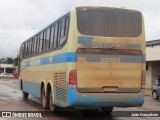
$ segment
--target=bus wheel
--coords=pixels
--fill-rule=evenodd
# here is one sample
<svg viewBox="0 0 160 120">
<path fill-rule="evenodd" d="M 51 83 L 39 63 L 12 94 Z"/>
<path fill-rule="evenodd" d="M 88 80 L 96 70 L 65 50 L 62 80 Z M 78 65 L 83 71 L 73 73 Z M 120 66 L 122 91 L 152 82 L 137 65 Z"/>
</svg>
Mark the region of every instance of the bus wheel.
<svg viewBox="0 0 160 120">
<path fill-rule="evenodd" d="M 30 94 L 24 91 L 22 91 L 23 97 L 24 98 L 28 98 L 29 95 Z"/>
<path fill-rule="evenodd" d="M 102 113 L 106 114 L 106 115 L 111 113 L 113 111 L 113 107 L 101 107 L 101 109 Z"/>
<path fill-rule="evenodd" d="M 28 98 L 29 94 L 30 93 L 25 92 L 23 88 L 23 84 L 21 80 L 21 88 L 23 96 L 24 99 Z"/>
<path fill-rule="evenodd" d="M 61 109 L 53 103 L 53 99 L 54 99 L 52 94 L 52 90 L 50 88 L 48 96 L 49 98 L 48 97 L 49 106 L 51 111 L 57 112 Z"/>
<path fill-rule="evenodd" d="M 47 101 L 47 96 L 46 98 L 47 95 L 45 94 L 45 90 L 44 86 L 41 93 L 42 99 L 42 107 L 47 110 L 49 107 Z"/>
</svg>

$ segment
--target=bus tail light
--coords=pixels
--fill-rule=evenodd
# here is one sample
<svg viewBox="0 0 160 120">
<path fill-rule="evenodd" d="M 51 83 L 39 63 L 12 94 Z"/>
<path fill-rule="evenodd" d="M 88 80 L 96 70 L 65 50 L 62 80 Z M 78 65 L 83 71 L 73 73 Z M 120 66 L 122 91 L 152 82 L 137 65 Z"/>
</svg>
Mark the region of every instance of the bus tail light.
<svg viewBox="0 0 160 120">
<path fill-rule="evenodd" d="M 146 77 L 146 73 L 147 72 L 143 71 L 142 72 L 141 85 L 142 88 L 145 88 L 145 83 Z"/>
<path fill-rule="evenodd" d="M 77 71 L 76 70 L 72 70 L 69 74 L 69 84 L 72 85 L 76 85 L 77 81 L 76 83 L 77 79 Z"/>
</svg>

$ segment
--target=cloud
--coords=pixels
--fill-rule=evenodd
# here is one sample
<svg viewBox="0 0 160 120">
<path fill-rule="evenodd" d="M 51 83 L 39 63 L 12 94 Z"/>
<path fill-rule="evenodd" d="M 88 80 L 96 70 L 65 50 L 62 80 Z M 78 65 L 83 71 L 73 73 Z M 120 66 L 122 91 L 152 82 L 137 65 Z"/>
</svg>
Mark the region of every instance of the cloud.
<svg viewBox="0 0 160 120">
<path fill-rule="evenodd" d="M 140 10 L 143 14 L 145 19 L 145 21 L 146 41 L 160 38 L 160 33 L 159 35 L 160 27 L 160 21 L 160 12 L 158 11 L 160 3 L 160 1 L 158 0 L 154 0 L 154 2 L 149 0 L 0 0 L 1 4 L 0 5 L 0 52 L 0 58 L 5 57 L 16 57 L 17 51 L 19 48 L 21 43 L 33 35 L 34 33 L 39 31 L 48 25 L 62 15 L 68 12 L 73 6 L 86 5 L 98 5 L 107 6 L 124 7 L 128 7 L 128 8 Z M 35 28 L 34 30 L 29 28 L 31 28 L 31 27 Z"/>
<path fill-rule="evenodd" d="M 52 0 L 51 0 L 46 3 L 45 1 L 39 0 L 34 0 L 34 2 L 31 1 L 33 0 L 17 0 L 9 1 L 11 0 L 6 0 L 2 2 L 1 1 L 0 8 L 0 43 L 0 58 L 3 57 L 9 57 L 7 56 L 15 57 L 19 48 L 20 44 L 27 39 L 37 31 L 41 30 L 42 28 L 46 26 L 58 17 L 60 16 L 63 11 L 63 6 L 61 10 L 60 7 L 60 3 L 54 4 L 56 2 L 52 2 Z M 35 30 L 30 29 L 31 27 L 35 28 Z M 56 8 L 57 10 L 55 11 L 54 9 Z"/>
</svg>

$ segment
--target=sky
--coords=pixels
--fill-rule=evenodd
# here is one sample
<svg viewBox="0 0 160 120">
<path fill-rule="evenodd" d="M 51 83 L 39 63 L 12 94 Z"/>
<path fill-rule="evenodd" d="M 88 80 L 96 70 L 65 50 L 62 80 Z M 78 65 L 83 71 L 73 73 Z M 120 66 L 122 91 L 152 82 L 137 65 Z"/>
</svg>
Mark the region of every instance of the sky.
<svg viewBox="0 0 160 120">
<path fill-rule="evenodd" d="M 0 58 L 7 57 L 16 57 L 17 54 L 19 50 L 19 48 L 22 42 L 23 42 L 36 33 L 41 30 L 48 25 L 58 18 L 68 12 L 71 8 L 75 6 L 86 5 L 100 5 L 105 6 L 124 7 L 134 9 L 141 11 L 144 17 L 145 23 L 145 27 L 146 41 L 157 40 L 155 39 L 160 39 L 160 0 L 0 0 Z"/>
</svg>

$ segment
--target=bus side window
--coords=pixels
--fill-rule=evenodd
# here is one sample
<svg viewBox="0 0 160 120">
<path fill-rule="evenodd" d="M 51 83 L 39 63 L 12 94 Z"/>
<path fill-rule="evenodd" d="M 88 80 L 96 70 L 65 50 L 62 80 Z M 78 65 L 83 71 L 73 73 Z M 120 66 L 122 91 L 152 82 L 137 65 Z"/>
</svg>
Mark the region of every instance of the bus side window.
<svg viewBox="0 0 160 120">
<path fill-rule="evenodd" d="M 47 29 L 45 44 L 45 50 L 48 50 L 49 49 L 50 41 L 50 28 Z"/>
<path fill-rule="evenodd" d="M 46 47 L 45 49 L 47 36 L 47 31 L 44 31 L 43 34 L 43 51 L 45 51 Z"/>
<path fill-rule="evenodd" d="M 20 55 L 22 58 L 26 56 L 25 55 L 24 43 L 21 45 L 20 51 Z"/>
<path fill-rule="evenodd" d="M 40 39 L 39 41 L 40 36 L 39 35 L 36 37 L 37 41 L 37 46 L 36 44 L 37 48 L 36 52 L 38 53 L 39 51 L 39 45 Z"/>
<path fill-rule="evenodd" d="M 29 43 L 29 56 L 31 56 L 31 51 L 32 53 L 31 48 L 31 44 L 32 46 L 31 42 L 32 42 L 30 38 Z"/>
<path fill-rule="evenodd" d="M 69 24 L 69 18 L 68 15 L 65 19 L 65 36 L 68 36 L 68 32 Z"/>
<path fill-rule="evenodd" d="M 34 55 L 34 39 L 32 37 L 31 41 L 32 41 L 31 47 L 32 51 L 32 55 Z"/>
<path fill-rule="evenodd" d="M 31 40 L 29 40 L 29 56 L 31 56 Z"/>
<path fill-rule="evenodd" d="M 43 32 L 41 32 L 40 37 L 40 38 L 39 51 L 40 52 L 44 51 L 43 50 L 43 40 L 44 42 L 43 37 Z"/>
<path fill-rule="evenodd" d="M 34 43 L 33 54 L 36 54 L 37 46 L 37 41 L 34 37 L 33 39 Z"/>
<path fill-rule="evenodd" d="M 60 39 L 60 43 L 59 41 L 60 46 L 63 44 L 66 38 L 65 33 L 65 19 L 62 20 L 61 28 Z"/>
<path fill-rule="evenodd" d="M 35 42 L 36 40 L 35 48 L 35 52 L 37 55 L 37 48 L 38 40 L 36 35 L 35 38 Z"/>
<path fill-rule="evenodd" d="M 28 57 L 30 52 L 29 45 L 29 41 L 27 41 L 27 55 Z"/>
<path fill-rule="evenodd" d="M 52 49 L 54 44 L 55 31 L 55 27 L 53 25 L 51 28 L 51 34 L 50 41 L 50 45 L 49 49 Z"/>
<path fill-rule="evenodd" d="M 31 49 L 30 48 L 31 44 L 30 43 L 30 39 L 28 42 L 28 56 L 30 56 Z"/>
<path fill-rule="evenodd" d="M 28 42 L 26 42 L 26 53 L 25 55 L 27 58 L 28 54 L 28 48 L 29 50 L 28 46 Z"/>
<path fill-rule="evenodd" d="M 69 20 L 68 16 L 66 17 L 62 20 L 62 24 L 61 29 L 62 27 L 61 31 L 60 40 L 60 46 L 61 46 L 66 42 L 68 34 L 68 30 Z"/>
<path fill-rule="evenodd" d="M 58 28 L 58 24 L 56 23 L 55 27 L 55 31 L 54 44 L 54 49 L 58 48 L 57 47 L 57 40 Z"/>
<path fill-rule="evenodd" d="M 61 28 L 61 36 L 62 38 L 65 34 L 65 19 L 63 17 Z"/>
<path fill-rule="evenodd" d="M 26 43 L 22 43 L 24 44 L 23 52 L 22 50 L 23 54 L 23 57 L 26 57 Z"/>
<path fill-rule="evenodd" d="M 57 47 L 61 46 L 60 45 L 60 42 L 61 34 L 62 22 L 60 20 L 58 23 L 58 32 L 57 37 L 58 35 L 57 40 Z"/>
<path fill-rule="evenodd" d="M 35 40 L 31 39 L 31 55 L 35 54 L 34 53 L 34 41 Z"/>
</svg>

